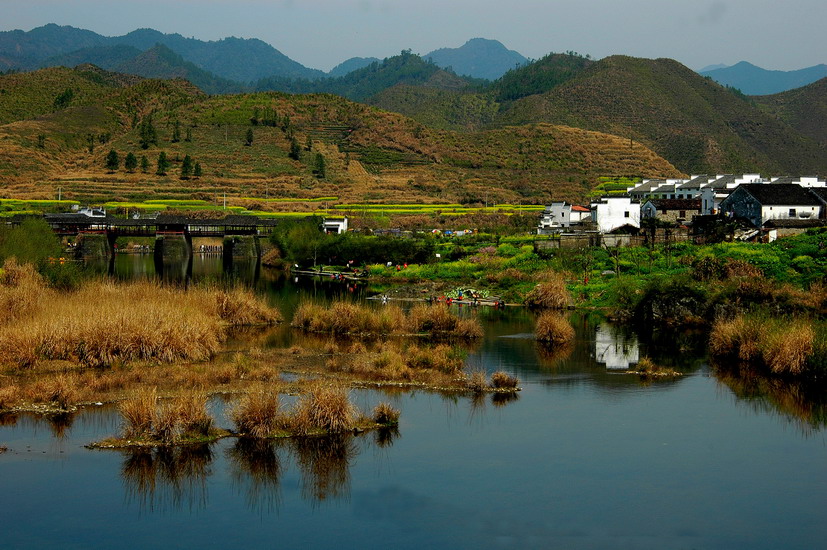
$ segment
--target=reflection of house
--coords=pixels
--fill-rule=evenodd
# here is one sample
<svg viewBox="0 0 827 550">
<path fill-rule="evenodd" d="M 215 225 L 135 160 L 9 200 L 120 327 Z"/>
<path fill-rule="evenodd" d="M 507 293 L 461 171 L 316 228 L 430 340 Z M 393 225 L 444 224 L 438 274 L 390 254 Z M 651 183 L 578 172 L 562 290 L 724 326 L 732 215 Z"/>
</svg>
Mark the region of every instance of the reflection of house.
<svg viewBox="0 0 827 550">
<path fill-rule="evenodd" d="M 595 338 L 595 357 L 597 362 L 605 364 L 607 369 L 616 370 L 628 370 L 630 365 L 639 363 L 639 346 L 637 338 L 633 335 L 626 336 L 607 323 L 602 323 L 596 327 Z"/>
<path fill-rule="evenodd" d="M 669 221 L 681 224 L 691 220 L 692 216 L 701 214 L 701 199 L 650 199 L 643 204 L 642 209 L 642 218 L 657 218 L 664 221 Z"/>
<path fill-rule="evenodd" d="M 346 216 L 342 218 L 325 218 L 323 224 L 323 231 L 326 233 L 335 233 L 340 234 L 348 231 L 348 220 Z"/>
<path fill-rule="evenodd" d="M 637 203 L 633 203 L 631 197 L 606 197 L 592 205 L 592 218 L 600 232 L 605 233 L 609 233 L 625 226 L 634 229 L 640 229 L 640 205 Z"/>
<path fill-rule="evenodd" d="M 779 220 L 817 220 L 820 216 L 825 203 L 818 195 L 799 185 L 791 184 L 744 184 L 739 186 L 725 199 L 721 203 L 721 211 L 734 217 L 746 219 L 757 228 L 764 226 L 768 221 L 773 220 L 777 226 Z"/>
</svg>

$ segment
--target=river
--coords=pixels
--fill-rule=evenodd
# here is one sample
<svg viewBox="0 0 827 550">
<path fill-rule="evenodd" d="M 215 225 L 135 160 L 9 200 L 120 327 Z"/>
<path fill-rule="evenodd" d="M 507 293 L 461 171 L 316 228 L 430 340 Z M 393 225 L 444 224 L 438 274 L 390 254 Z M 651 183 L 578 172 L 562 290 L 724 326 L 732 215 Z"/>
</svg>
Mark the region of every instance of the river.
<svg viewBox="0 0 827 550">
<path fill-rule="evenodd" d="M 71 417 L 48 419 L 26 415 L 0 417 L 0 444 L 10 449 L 0 456 L 0 510 L 4 548 L 145 548 L 149 547 L 204 548 L 815 548 L 824 544 L 827 528 L 822 516 L 827 499 L 827 451 L 823 403 L 803 397 L 801 389 L 762 385 L 715 374 L 706 361 L 703 333 L 646 333 L 608 324 L 595 315 L 575 314 L 570 319 L 577 333 L 575 345 L 556 353 L 543 350 L 530 337 L 534 318 L 526 310 L 465 309 L 462 314 L 480 316 L 487 335 L 468 355 L 470 367 L 518 375 L 522 389 L 515 398 L 447 396 L 417 390 L 378 395 L 376 391 L 352 391 L 353 400 L 365 410 L 385 399 L 402 411 L 398 431 L 325 439 L 256 444 L 226 438 L 210 446 L 150 452 L 90 451 L 84 445 L 117 432 L 119 420 L 113 406 L 91 407 Z M 327 281 L 296 281 L 261 272 L 255 286 L 289 311 L 304 296 L 348 295 L 361 300 L 367 292 Z M 684 375 L 655 382 L 622 372 L 644 355 Z M 219 425 L 227 426 L 224 399 L 215 397 L 210 405 Z M 290 328 L 275 328 L 269 345 L 289 345 Z M 193 278 L 218 276 L 210 263 L 203 272 L 193 266 Z M 135 275 L 119 265 L 121 277 Z"/>
</svg>

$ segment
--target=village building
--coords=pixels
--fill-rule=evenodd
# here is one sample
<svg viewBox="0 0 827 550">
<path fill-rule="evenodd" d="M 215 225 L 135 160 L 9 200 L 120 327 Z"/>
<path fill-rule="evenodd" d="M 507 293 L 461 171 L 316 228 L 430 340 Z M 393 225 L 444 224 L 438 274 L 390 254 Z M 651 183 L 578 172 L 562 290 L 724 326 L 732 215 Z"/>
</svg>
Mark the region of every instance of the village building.
<svg viewBox="0 0 827 550">
<path fill-rule="evenodd" d="M 554 202 L 550 205 L 546 206 L 544 211 L 541 216 L 537 229 L 538 235 L 543 235 L 561 232 L 574 226 L 578 226 L 591 220 L 591 210 L 587 207 L 576 205 L 572 205 L 564 201 L 560 202 Z"/>
<path fill-rule="evenodd" d="M 641 209 L 642 218 L 656 218 L 663 221 L 669 221 L 678 224 L 684 224 L 691 221 L 693 216 L 701 214 L 701 199 L 650 199 L 644 203 Z"/>
<path fill-rule="evenodd" d="M 332 234 L 332 233 L 339 234 L 344 233 L 348 231 L 348 217 L 337 217 L 335 218 L 325 218 L 323 222 L 323 226 L 322 228 L 325 233 Z"/>
<path fill-rule="evenodd" d="M 600 233 L 610 233 L 625 228 L 632 231 L 636 230 L 640 228 L 640 207 L 639 203 L 633 201 L 631 197 L 606 197 L 592 204 L 592 220 Z"/>
<path fill-rule="evenodd" d="M 727 197 L 720 204 L 721 211 L 735 218 L 745 219 L 755 227 L 760 228 L 772 220 L 775 227 L 781 226 L 780 221 L 796 221 L 807 220 L 811 222 L 804 225 L 812 225 L 812 220 L 818 220 L 821 216 L 826 203 L 820 196 L 797 184 L 773 184 L 769 185 L 753 183 L 740 185 Z"/>
</svg>

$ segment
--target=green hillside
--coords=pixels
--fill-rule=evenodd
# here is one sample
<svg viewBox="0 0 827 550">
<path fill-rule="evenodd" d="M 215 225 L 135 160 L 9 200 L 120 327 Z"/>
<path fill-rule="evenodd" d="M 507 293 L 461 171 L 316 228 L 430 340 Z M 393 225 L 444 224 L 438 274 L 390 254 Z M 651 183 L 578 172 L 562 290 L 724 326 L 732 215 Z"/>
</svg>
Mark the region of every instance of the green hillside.
<svg viewBox="0 0 827 550">
<path fill-rule="evenodd" d="M 685 172 L 700 173 L 759 171 L 774 173 L 801 173 L 825 171 L 827 162 L 815 142 L 755 107 L 750 100 L 698 75 L 678 62 L 667 59 L 653 60 L 614 56 L 595 63 L 570 80 L 543 94 L 526 97 L 515 102 L 503 115 L 503 121 L 519 124 L 540 120 L 632 137 L 646 144 Z"/>
<path fill-rule="evenodd" d="M 0 126 L 0 193 L 6 197 L 51 199 L 60 188 L 63 198 L 87 202 L 159 199 L 213 201 L 226 194 L 230 203 L 254 210 L 279 211 L 286 204 L 275 199 L 333 197 L 353 203 L 371 202 L 544 203 L 552 199 L 583 200 L 603 176 L 670 177 L 680 174 L 673 166 L 636 142 L 600 133 L 543 124 L 474 132 L 458 132 L 429 128 L 409 118 L 328 94 L 295 95 L 273 92 L 236 95 L 206 96 L 188 82 L 146 79 L 129 86 L 94 88 L 97 99 Z M 36 82 L 48 75 L 65 75 L 55 86 L 57 91 L 73 84 L 83 70 L 48 69 L 14 77 L 33 80 L 28 89 L 37 90 Z M 182 161 L 188 154 L 202 169 L 199 177 L 181 178 Z M 122 160 L 128 155 L 147 158 L 147 169 L 125 170 Z M 156 162 L 162 152 L 171 162 L 165 174 L 156 175 Z M 113 149 L 121 160 L 116 170 L 105 168 L 105 159 Z M 151 123 L 155 140 L 142 139 Z M 106 81 L 102 70 L 96 78 Z"/>
<path fill-rule="evenodd" d="M 781 120 L 815 141 L 821 145 L 823 154 L 827 153 L 827 78 L 823 78 L 804 87 L 773 95 L 765 96 L 757 96 L 752 98 L 760 108 L 772 116 Z"/>
</svg>

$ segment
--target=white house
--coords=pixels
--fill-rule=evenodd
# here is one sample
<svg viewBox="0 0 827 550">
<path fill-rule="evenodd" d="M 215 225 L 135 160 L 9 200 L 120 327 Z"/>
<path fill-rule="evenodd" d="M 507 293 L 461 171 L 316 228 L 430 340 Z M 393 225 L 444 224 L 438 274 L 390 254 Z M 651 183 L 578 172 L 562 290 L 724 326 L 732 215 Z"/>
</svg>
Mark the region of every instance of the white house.
<svg viewBox="0 0 827 550">
<path fill-rule="evenodd" d="M 601 233 L 609 233 L 618 229 L 624 226 L 628 226 L 634 228 L 640 228 L 640 204 L 632 201 L 631 197 L 606 197 L 592 204 L 592 219 Z"/>
<path fill-rule="evenodd" d="M 631 365 L 639 363 L 639 344 L 636 336 L 632 334 L 625 336 L 620 333 L 618 329 L 607 323 L 600 323 L 595 330 L 595 361 L 604 364 L 608 370 L 628 370 Z"/>
<path fill-rule="evenodd" d="M 323 222 L 323 231 L 326 233 L 333 233 L 340 234 L 348 231 L 348 217 L 343 217 L 341 218 L 325 218 Z"/>
<path fill-rule="evenodd" d="M 791 184 L 746 184 L 740 185 L 727 197 L 720 204 L 721 211 L 736 217 L 746 219 L 756 227 L 760 228 L 767 222 L 771 220 L 815 220 L 819 218 L 825 205 L 823 200 L 818 195 L 799 185 Z"/>
<path fill-rule="evenodd" d="M 554 202 L 550 205 L 546 206 L 544 211 L 541 216 L 537 231 L 541 235 L 560 231 L 564 228 L 570 227 L 571 223 L 571 219 L 572 205 L 564 201 L 562 202 Z"/>
</svg>

